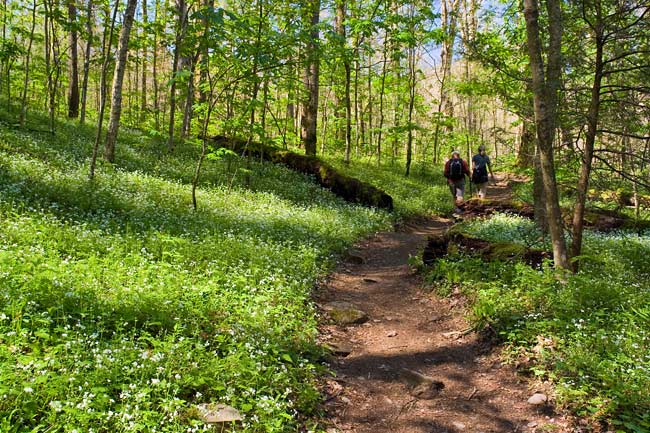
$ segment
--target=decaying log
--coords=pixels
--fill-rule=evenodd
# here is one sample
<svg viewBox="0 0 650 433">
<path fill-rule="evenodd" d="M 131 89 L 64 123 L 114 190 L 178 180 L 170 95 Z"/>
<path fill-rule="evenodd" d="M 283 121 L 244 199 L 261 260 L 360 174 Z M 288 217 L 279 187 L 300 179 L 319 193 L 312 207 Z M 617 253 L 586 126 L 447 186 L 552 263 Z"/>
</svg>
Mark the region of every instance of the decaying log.
<svg viewBox="0 0 650 433">
<path fill-rule="evenodd" d="M 303 155 L 254 142 L 248 143 L 243 140 L 218 136 L 213 139 L 214 146 L 218 148 L 227 148 L 239 154 L 244 154 L 276 163 L 284 164 L 291 169 L 304 173 L 314 175 L 320 185 L 331 190 L 335 194 L 350 202 L 362 204 L 368 206 L 391 210 L 393 209 L 393 201 L 392 197 L 380 189 L 349 176 L 340 173 L 330 165 L 313 156 Z"/>
<path fill-rule="evenodd" d="M 429 237 L 426 247 L 424 249 L 422 258 L 424 265 L 431 265 L 437 260 L 448 255 L 462 253 L 476 255 L 481 257 L 487 261 L 498 260 L 517 261 L 529 264 L 530 266 L 539 267 L 545 259 L 549 259 L 553 256 L 547 251 L 530 248 L 513 242 L 491 242 L 481 239 L 472 237 L 466 234 L 456 231 L 452 231 L 444 235 Z"/>
</svg>

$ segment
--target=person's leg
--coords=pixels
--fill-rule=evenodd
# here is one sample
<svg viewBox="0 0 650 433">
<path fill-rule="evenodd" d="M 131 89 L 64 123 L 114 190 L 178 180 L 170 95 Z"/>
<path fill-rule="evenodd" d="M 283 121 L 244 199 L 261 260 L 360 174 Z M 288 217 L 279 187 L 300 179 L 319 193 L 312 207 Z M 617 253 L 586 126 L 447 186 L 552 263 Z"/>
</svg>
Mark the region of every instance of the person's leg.
<svg viewBox="0 0 650 433">
<path fill-rule="evenodd" d="M 478 185 L 477 186 L 478 191 L 478 195 L 480 199 L 484 199 L 486 197 L 487 191 L 487 182 L 486 182 Z"/>
<path fill-rule="evenodd" d="M 463 182 L 457 182 L 459 183 L 455 183 L 456 193 L 456 211 L 462 211 L 462 208 L 464 199 L 464 195 L 465 183 Z"/>
</svg>

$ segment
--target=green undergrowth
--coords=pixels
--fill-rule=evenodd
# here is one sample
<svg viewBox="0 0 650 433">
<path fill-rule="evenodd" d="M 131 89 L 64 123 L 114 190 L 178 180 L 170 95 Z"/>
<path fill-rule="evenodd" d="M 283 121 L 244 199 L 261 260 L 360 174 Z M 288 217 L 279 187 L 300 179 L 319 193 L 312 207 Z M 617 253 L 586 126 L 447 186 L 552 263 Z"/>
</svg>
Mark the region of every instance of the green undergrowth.
<svg viewBox="0 0 650 433">
<path fill-rule="evenodd" d="M 330 157 L 327 161 L 344 173 L 356 177 L 381 189 L 393 197 L 395 208 L 395 214 L 404 219 L 439 214 L 447 214 L 453 210 L 453 202 L 450 196 L 446 180 L 442 175 L 443 169 L 442 163 L 439 167 L 414 165 L 408 178 L 404 176 L 404 164 L 385 164 L 381 166 L 363 161 L 352 161 L 348 166 L 339 158 Z"/>
<path fill-rule="evenodd" d="M 211 402 L 229 404 L 244 413 L 244 423 L 232 429 L 253 432 L 299 431 L 305 415 L 313 414 L 320 400 L 314 385 L 320 351 L 315 345 L 316 321 L 310 292 L 319 277 L 328 271 L 339 253 L 360 237 L 391 227 L 392 217 L 384 212 L 347 204 L 300 175 L 278 166 L 254 162 L 247 166 L 236 158 L 207 162 L 198 194 L 198 212 L 191 209 L 190 182 L 198 150 L 186 145 L 170 156 L 164 150 L 164 144 L 135 132 L 121 131 L 115 166 L 100 163 L 95 180 L 87 178 L 93 131 L 71 123 L 57 124 L 57 134 L 21 130 L 4 122 L 0 127 L 0 427 L 1 432 L 196 432 L 210 429 L 193 416 L 193 405 Z"/>
<path fill-rule="evenodd" d="M 586 232 L 580 274 L 559 277 L 549 262 L 540 269 L 534 269 L 524 264 L 507 262 L 482 262 L 480 258 L 469 256 L 452 256 L 442 259 L 428 271 L 427 279 L 444 292 L 451 285 L 460 286 L 472 301 L 471 318 L 476 329 L 488 328 L 506 342 L 513 357 L 532 359 L 531 374 L 555 382 L 558 402 L 579 414 L 595 421 L 610 423 L 616 431 L 650 432 L 650 284 L 650 233 L 613 232 L 609 234 Z M 529 247 L 549 247 L 532 222 L 523 218 L 500 214 L 489 219 L 467 222 L 460 228 L 466 233 L 486 240 L 516 242 Z"/>
</svg>

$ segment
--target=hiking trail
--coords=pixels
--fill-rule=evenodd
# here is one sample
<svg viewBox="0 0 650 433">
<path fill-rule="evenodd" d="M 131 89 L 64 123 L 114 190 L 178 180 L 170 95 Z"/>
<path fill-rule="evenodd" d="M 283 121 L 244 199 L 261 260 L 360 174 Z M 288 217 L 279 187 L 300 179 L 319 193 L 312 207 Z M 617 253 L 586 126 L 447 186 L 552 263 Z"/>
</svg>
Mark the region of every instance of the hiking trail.
<svg viewBox="0 0 650 433">
<path fill-rule="evenodd" d="M 317 303 L 326 309 L 350 304 L 368 315 L 366 323 L 344 325 L 325 322 L 321 325 L 321 341 L 336 349 L 338 356 L 333 357 L 329 365 L 334 374 L 324 379 L 326 419 L 331 433 L 446 433 L 535 432 L 545 428 L 555 432 L 569 432 L 568 420 L 555 413 L 551 405 L 532 406 L 527 400 L 536 392 L 546 392 L 542 385 L 517 374 L 513 366 L 503 364 L 499 356 L 500 348 L 482 340 L 478 335 L 470 331 L 465 318 L 467 307 L 460 292 L 444 299 L 422 288 L 421 279 L 408 264 L 409 257 L 417 255 L 425 245 L 428 236 L 442 234 L 454 223 L 451 219 L 433 218 L 423 222 L 405 226 L 395 232 L 380 233 L 358 244 L 352 255 L 342 263 L 316 293 Z M 488 197 L 506 201 L 511 195 L 506 178 L 488 188 Z"/>
</svg>

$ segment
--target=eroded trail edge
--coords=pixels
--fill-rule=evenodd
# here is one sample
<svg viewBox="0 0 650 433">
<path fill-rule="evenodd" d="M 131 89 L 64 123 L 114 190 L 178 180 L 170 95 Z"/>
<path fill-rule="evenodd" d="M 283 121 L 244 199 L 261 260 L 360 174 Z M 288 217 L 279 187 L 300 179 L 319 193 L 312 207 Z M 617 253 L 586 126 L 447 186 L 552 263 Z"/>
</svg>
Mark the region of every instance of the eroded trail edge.
<svg viewBox="0 0 650 433">
<path fill-rule="evenodd" d="M 330 432 L 441 432 L 535 432 L 540 427 L 553 424 L 555 432 L 568 431 L 566 421 L 555 413 L 550 405 L 534 406 L 528 403 L 529 397 L 540 389 L 526 378 L 517 374 L 514 367 L 502 364 L 497 349 L 468 330 L 468 325 L 464 317 L 467 311 L 464 299 L 459 293 L 443 299 L 423 289 L 419 275 L 407 263 L 425 244 L 428 236 L 443 234 L 453 222 L 445 219 L 433 219 L 392 233 L 381 233 L 359 244 L 355 251 L 330 277 L 317 293 L 317 302 L 326 312 L 325 317 L 337 316 L 339 323 L 326 322 L 321 327 L 321 339 L 338 353 L 329 363 L 334 375 L 325 379 L 326 409 Z"/>
</svg>

